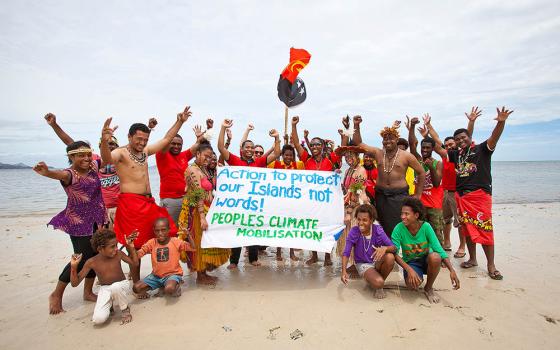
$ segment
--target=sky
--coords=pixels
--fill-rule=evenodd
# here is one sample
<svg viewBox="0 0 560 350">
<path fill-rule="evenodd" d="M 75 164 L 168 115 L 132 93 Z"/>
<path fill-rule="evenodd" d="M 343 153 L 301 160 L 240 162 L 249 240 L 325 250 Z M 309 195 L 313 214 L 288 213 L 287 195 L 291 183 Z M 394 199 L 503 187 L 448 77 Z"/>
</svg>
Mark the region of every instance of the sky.
<svg viewBox="0 0 560 350">
<path fill-rule="evenodd" d="M 123 145 L 129 125 L 156 116 L 160 123 L 150 139 L 161 138 L 186 104 L 192 106 L 193 116 L 180 131 L 188 145 L 193 141 L 192 127 L 212 116 L 218 128 L 224 118 L 234 119 L 233 144 L 237 144 L 248 122 L 256 126 L 250 138 L 267 146 L 273 143 L 267 131 L 273 128 L 284 131 L 284 107 L 275 94 L 278 76 L 288 62 L 290 47 L 304 48 L 312 54 L 310 64 L 299 74 L 307 86 L 307 100 L 288 113 L 301 116 L 300 130 L 309 129 L 311 135 L 337 140 L 341 116 L 358 114 L 363 117 L 362 134 L 366 143 L 380 145 L 379 129 L 397 119 L 431 113 L 433 126 L 444 136 L 467 124 L 464 113 L 477 104 L 484 110 L 475 127 L 474 139 L 481 142 L 489 136 L 495 124 L 496 107 L 504 105 L 513 110 L 493 160 L 559 160 L 556 138 L 560 130 L 560 1 L 433 1 L 411 2 L 383 1 L 125 1 L 111 2 L 73 1 L 0 1 L 0 162 L 34 164 L 40 160 L 57 167 L 66 163 L 64 148 L 42 117 L 48 112 L 55 113 L 60 125 L 75 139 L 89 140 L 96 147 L 104 120 L 110 115 L 119 128 L 115 134 Z"/>
</svg>

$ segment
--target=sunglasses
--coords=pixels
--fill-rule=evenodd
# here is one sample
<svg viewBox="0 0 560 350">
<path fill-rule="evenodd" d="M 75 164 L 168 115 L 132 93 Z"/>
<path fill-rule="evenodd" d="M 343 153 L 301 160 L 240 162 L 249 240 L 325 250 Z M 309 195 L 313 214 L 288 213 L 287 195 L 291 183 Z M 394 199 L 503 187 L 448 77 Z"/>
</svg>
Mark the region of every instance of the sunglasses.
<svg viewBox="0 0 560 350">
<path fill-rule="evenodd" d="M 261 151 L 254 151 L 254 154 L 261 155 L 265 153 Z"/>
</svg>

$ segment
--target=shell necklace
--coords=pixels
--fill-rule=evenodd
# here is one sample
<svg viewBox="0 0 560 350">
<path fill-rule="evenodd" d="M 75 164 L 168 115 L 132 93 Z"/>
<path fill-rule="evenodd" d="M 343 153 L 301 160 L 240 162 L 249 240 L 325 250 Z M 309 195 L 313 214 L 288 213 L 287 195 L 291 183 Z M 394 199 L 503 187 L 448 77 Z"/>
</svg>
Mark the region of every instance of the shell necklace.
<svg viewBox="0 0 560 350">
<path fill-rule="evenodd" d="M 144 165 L 146 163 L 147 157 L 146 153 L 144 152 L 141 153 L 141 156 L 138 156 L 133 153 L 128 146 L 126 148 L 129 154 L 130 159 L 136 163 L 140 165 Z"/>
<path fill-rule="evenodd" d="M 386 157 L 387 153 L 385 149 L 383 151 L 383 161 L 384 159 L 383 166 L 383 171 L 386 173 L 391 173 L 399 156 L 400 148 L 397 148 L 397 151 L 394 157 L 393 162 L 390 168 L 390 169 L 387 170 L 387 159 Z"/>
</svg>

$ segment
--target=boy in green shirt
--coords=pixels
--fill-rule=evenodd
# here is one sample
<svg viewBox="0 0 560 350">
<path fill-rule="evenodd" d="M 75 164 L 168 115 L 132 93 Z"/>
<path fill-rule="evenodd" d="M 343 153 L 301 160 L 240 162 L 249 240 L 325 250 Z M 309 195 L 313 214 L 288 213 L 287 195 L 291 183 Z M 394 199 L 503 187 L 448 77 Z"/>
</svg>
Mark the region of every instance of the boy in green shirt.
<svg viewBox="0 0 560 350">
<path fill-rule="evenodd" d="M 439 297 L 433 292 L 433 284 L 440 270 L 442 261 L 449 270 L 452 283 L 454 289 L 459 289 L 460 282 L 452 265 L 450 262 L 446 253 L 441 246 L 432 228 L 429 223 L 424 221 L 425 208 L 420 200 L 414 197 L 408 197 L 403 201 L 403 205 L 401 211 L 401 221 L 394 229 L 391 238 L 398 252 L 395 254 L 396 262 L 403 268 L 405 281 L 408 288 L 416 290 L 420 286 L 423 281 L 423 275 L 427 274 L 427 280 L 424 288 L 424 292 L 427 298 L 430 303 L 439 303 Z M 397 254 L 402 246 L 402 257 Z"/>
</svg>

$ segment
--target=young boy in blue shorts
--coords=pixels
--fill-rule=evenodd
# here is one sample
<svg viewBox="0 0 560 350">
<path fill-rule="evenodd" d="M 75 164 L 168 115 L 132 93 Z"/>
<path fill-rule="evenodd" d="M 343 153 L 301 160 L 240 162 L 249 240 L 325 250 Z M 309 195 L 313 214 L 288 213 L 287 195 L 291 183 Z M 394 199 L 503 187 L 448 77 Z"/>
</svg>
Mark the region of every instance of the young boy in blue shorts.
<svg viewBox="0 0 560 350">
<path fill-rule="evenodd" d="M 195 251 L 190 244 L 175 237 L 169 237 L 169 223 L 168 219 L 163 217 L 155 220 L 153 229 L 155 237 L 146 242 L 138 251 L 138 257 L 141 258 L 147 254 L 151 254 L 152 268 L 152 273 L 142 280 L 137 281 L 133 287 L 133 291 L 138 294 L 139 298 L 148 298 L 147 291 L 159 288 L 165 295 L 169 295 L 177 297 L 181 295 L 181 287 L 183 271 L 180 264 L 180 253 L 184 251 L 189 252 Z"/>
</svg>

